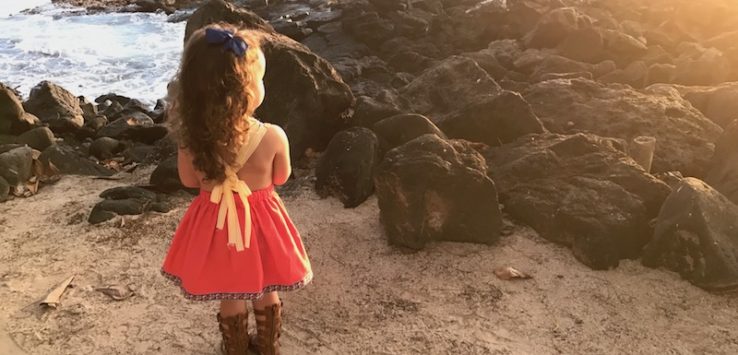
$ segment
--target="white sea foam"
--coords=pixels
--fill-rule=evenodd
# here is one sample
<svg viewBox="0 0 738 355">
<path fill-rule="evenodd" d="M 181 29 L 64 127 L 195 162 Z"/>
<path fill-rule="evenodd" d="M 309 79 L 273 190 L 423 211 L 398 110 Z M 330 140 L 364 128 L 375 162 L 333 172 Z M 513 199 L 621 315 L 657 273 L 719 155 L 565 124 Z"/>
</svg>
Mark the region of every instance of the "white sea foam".
<svg viewBox="0 0 738 355">
<path fill-rule="evenodd" d="M 140 99 L 152 103 L 166 94 L 166 85 L 176 72 L 181 50 L 185 23 L 167 23 L 165 14 L 121 13 L 86 15 L 69 15 L 69 9 L 61 10 L 50 5 L 42 6 L 40 12 L 35 14 L 17 14 L 18 10 L 49 2 L 47 1 L 32 1 L 0 0 L 2 7 L 0 14 L 0 81 L 12 87 L 17 87 L 24 96 L 28 95 L 32 87 L 45 79 L 59 84 L 77 95 L 82 95 L 92 99 L 100 95 L 111 92 Z M 2 16 L 9 12 L 15 15 Z M 6 6 L 6 2 L 17 6 Z"/>
</svg>

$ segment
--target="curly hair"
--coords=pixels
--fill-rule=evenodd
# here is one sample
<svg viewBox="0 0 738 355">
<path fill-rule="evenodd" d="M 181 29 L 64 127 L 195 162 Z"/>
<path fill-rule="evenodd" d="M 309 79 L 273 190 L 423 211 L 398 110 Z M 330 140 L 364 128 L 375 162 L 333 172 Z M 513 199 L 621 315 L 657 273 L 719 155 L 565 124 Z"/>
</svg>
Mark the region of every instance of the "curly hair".
<svg viewBox="0 0 738 355">
<path fill-rule="evenodd" d="M 220 182 L 225 179 L 225 167 L 234 165 L 240 147 L 245 143 L 245 134 L 248 129 L 248 117 L 252 116 L 258 104 L 254 87 L 261 78 L 264 69 L 259 63 L 260 59 L 259 36 L 258 32 L 241 30 L 229 24 L 220 23 L 211 25 L 194 32 L 186 44 L 178 74 L 169 89 L 170 105 L 168 111 L 171 127 L 180 147 L 188 149 L 193 156 L 193 166 L 205 174 L 205 179 Z M 248 45 L 248 49 L 243 57 L 239 57 L 219 44 L 208 43 L 205 38 L 205 31 L 208 27 L 227 30 L 242 38 Z"/>
</svg>

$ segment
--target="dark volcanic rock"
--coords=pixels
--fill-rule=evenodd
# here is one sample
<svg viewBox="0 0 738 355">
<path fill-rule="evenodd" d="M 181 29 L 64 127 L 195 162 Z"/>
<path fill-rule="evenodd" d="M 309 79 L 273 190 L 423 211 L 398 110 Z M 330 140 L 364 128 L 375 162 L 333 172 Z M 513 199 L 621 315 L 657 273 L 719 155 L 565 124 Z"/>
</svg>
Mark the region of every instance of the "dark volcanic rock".
<svg viewBox="0 0 738 355">
<path fill-rule="evenodd" d="M 95 102 L 102 105 L 103 104 L 107 101 L 109 101 L 112 103 L 116 103 L 122 107 L 127 104 L 131 101 L 131 98 L 113 93 L 107 93 L 109 94 L 102 95 L 96 98 Z"/>
<path fill-rule="evenodd" d="M 82 156 L 71 147 L 64 145 L 55 144 L 44 150 L 39 159 L 43 164 L 47 165 L 51 163 L 57 168 L 60 173 L 76 175 L 107 176 L 113 175 L 113 171 L 97 164 L 94 162 Z"/>
<path fill-rule="evenodd" d="M 26 112 L 25 111 L 19 99 L 13 90 L 0 83 L 0 134 L 19 134 L 24 132 L 39 124 L 38 118 L 31 114 Z"/>
<path fill-rule="evenodd" d="M 657 63 L 651 65 L 648 69 L 648 73 L 645 80 L 645 85 L 648 85 L 660 83 L 672 83 L 674 80 L 676 72 L 676 66 L 669 64 L 661 64 Z"/>
<path fill-rule="evenodd" d="M 100 160 L 106 160 L 112 158 L 118 154 L 124 149 L 124 145 L 118 140 L 113 138 L 107 137 L 101 137 L 92 142 L 89 151 L 91 155 Z"/>
<path fill-rule="evenodd" d="M 266 91 L 280 94 L 268 96 L 257 112 L 258 116 L 266 121 L 278 124 L 284 128 L 290 139 L 292 156 L 296 158 L 301 157 L 307 148 L 323 150 L 333 135 L 345 126 L 350 115 L 355 99 L 351 91 L 328 62 L 311 52 L 306 47 L 283 36 L 273 35 L 266 40 L 263 46 L 271 70 L 266 73 L 265 81 Z"/>
<path fill-rule="evenodd" d="M 718 192 L 699 180 L 687 177 L 681 184 L 666 200 L 657 220 L 654 238 L 644 251 L 643 264 L 652 267 L 664 267 L 679 273 L 686 279 L 698 286 L 713 291 L 735 290 L 738 286 L 738 207 Z"/>
<path fill-rule="evenodd" d="M 657 140 L 653 163 L 653 172 L 680 171 L 686 176 L 702 176 L 713 151 L 713 142 L 721 135 L 722 129 L 710 121 L 679 96 L 676 91 L 664 92 L 657 91 L 641 92 L 620 84 L 602 84 L 583 79 L 555 80 L 538 83 L 530 87 L 523 95 L 546 128 L 552 132 L 562 133 L 590 132 L 603 136 L 630 140 L 635 137 L 644 135 L 656 137 Z"/>
<path fill-rule="evenodd" d="M 643 61 L 635 61 L 623 69 L 618 69 L 598 78 L 598 80 L 604 83 L 621 83 L 629 85 L 635 88 L 641 88 L 645 85 L 645 81 L 649 73 L 649 69 Z"/>
<path fill-rule="evenodd" d="M 150 184 L 165 190 L 171 190 L 184 189 L 179 177 L 178 172 L 177 155 L 163 160 L 152 173 L 150 180 Z"/>
<path fill-rule="evenodd" d="M 130 113 L 110 123 L 98 131 L 97 136 L 100 137 L 108 137 L 118 139 L 125 139 L 130 138 L 132 132 L 137 128 L 153 127 L 154 123 L 152 118 L 141 112 L 130 112 Z"/>
<path fill-rule="evenodd" d="M 379 10 L 385 12 L 403 11 L 407 9 L 407 3 L 402 1 L 394 0 L 368 0 L 373 5 Z"/>
<path fill-rule="evenodd" d="M 679 86 L 675 87 L 682 95 L 687 100 L 707 117 L 717 124 L 724 128 L 733 122 L 733 120 L 738 119 L 738 82 L 733 82 L 711 87 Z"/>
<path fill-rule="evenodd" d="M 530 106 L 519 93 L 504 90 L 500 95 L 485 98 L 462 109 L 438 123 L 439 127 L 452 138 L 458 138 L 476 142 L 481 142 L 491 146 L 495 146 L 510 142 L 524 135 L 535 133 L 544 133 L 545 129 L 540 121 L 533 112 Z"/>
<path fill-rule="evenodd" d="M 449 3 L 445 10 L 427 21 L 430 23 L 429 36 L 436 45 L 444 48 L 444 51 L 457 53 L 459 48 L 463 51 L 477 50 L 484 47 L 491 41 L 502 38 L 521 37 L 520 29 L 514 29 L 517 25 L 508 20 L 513 18 L 512 13 L 502 5 L 501 1 L 470 1 L 465 4 L 461 3 Z"/>
<path fill-rule="evenodd" d="M 100 105 L 105 107 L 100 113 L 102 115 L 110 119 L 110 120 L 117 119 L 119 115 L 123 113 L 124 109 L 123 105 L 116 101 L 105 101 L 110 104 L 106 106 L 102 104 Z"/>
<path fill-rule="evenodd" d="M 612 59 L 620 66 L 625 66 L 629 63 L 642 57 L 647 54 L 648 50 L 647 46 L 639 40 L 629 35 L 619 31 L 611 30 L 603 30 L 603 37 L 605 42 L 606 56 Z"/>
<path fill-rule="evenodd" d="M 686 85 L 712 85 L 736 79 L 732 72 L 733 71 L 730 59 L 720 51 L 714 48 L 705 49 L 700 47 L 692 53 L 686 53 L 676 59 L 674 64 L 676 65 L 675 83 Z"/>
<path fill-rule="evenodd" d="M 142 200 L 133 198 L 118 200 L 104 200 L 95 205 L 88 218 L 88 222 L 91 224 L 98 224 L 114 218 L 116 215 L 139 215 L 144 213 L 146 206 L 146 202 Z"/>
<path fill-rule="evenodd" d="M 9 197 L 10 190 L 10 186 L 8 182 L 1 176 L 0 177 L 0 202 L 2 202 L 6 201 Z"/>
<path fill-rule="evenodd" d="M 53 144 L 55 144 L 55 138 L 53 132 L 49 128 L 45 127 L 39 127 L 28 131 L 20 135 L 16 141 L 20 144 L 25 144 L 34 149 L 40 151 L 44 150 Z"/>
<path fill-rule="evenodd" d="M 42 122 L 47 123 L 54 132 L 63 133 L 77 130 L 82 127 L 84 123 L 83 112 L 80 107 L 78 98 L 63 88 L 55 84 L 48 81 L 43 81 L 31 90 L 29 99 L 24 104 L 25 110 L 37 116 Z"/>
<path fill-rule="evenodd" d="M 401 91 L 401 96 L 405 100 L 410 111 L 426 115 L 436 120 L 441 118 L 445 115 L 466 107 L 481 100 L 481 98 L 498 95 L 502 89 L 478 64 L 471 59 L 455 55 L 423 73 Z"/>
<path fill-rule="evenodd" d="M 378 47 L 383 43 L 391 38 L 395 35 L 395 26 L 391 21 L 382 17 L 377 12 L 365 12 L 356 14 L 347 14 L 343 21 L 343 26 L 345 30 L 355 38 L 360 41 L 371 47 Z"/>
<path fill-rule="evenodd" d="M 269 68 L 264 79 L 266 91 L 280 94 L 268 95 L 256 114 L 262 120 L 282 126 L 291 140 L 291 154 L 294 160 L 300 159 L 307 148 L 323 150 L 335 133 L 345 127 L 350 116 L 355 100 L 350 88 L 344 83 L 330 63 L 313 53 L 305 46 L 283 35 L 278 34 L 258 16 L 244 9 L 239 9 L 221 0 L 212 0 L 195 12 L 188 22 L 185 40 L 195 30 L 214 22 L 223 21 L 240 24 L 246 28 L 263 30 L 262 46 Z"/>
<path fill-rule="evenodd" d="M 106 190 L 100 194 L 100 197 L 106 199 L 96 204 L 88 218 L 88 222 L 92 224 L 97 224 L 111 219 L 118 215 L 140 215 L 147 211 L 151 210 L 159 212 L 168 212 L 171 208 L 166 207 L 167 204 L 160 200 L 156 193 L 140 187 L 132 186 L 124 186 L 122 187 L 117 187 Z"/>
<path fill-rule="evenodd" d="M 595 269 L 605 269 L 617 266 L 620 259 L 637 257 L 641 249 L 649 240 L 652 232 L 648 222 L 655 216 L 670 190 L 667 185 L 646 172 L 622 151 L 624 143 L 617 140 L 598 137 L 590 134 L 580 134 L 568 136 L 552 134 L 526 136 L 513 143 L 496 148 L 490 148 L 484 154 L 487 159 L 490 177 L 496 182 L 505 211 L 518 220 L 533 227 L 545 238 L 571 247 L 578 260 Z"/>
<path fill-rule="evenodd" d="M 547 52 L 535 50 L 526 50 L 514 63 L 515 69 L 520 72 L 528 75 L 530 81 L 534 82 L 543 81 L 545 76 L 552 74 L 576 73 L 587 72 L 592 73 L 592 76 L 599 77 L 616 70 L 616 64 L 608 60 L 595 64 L 580 62 L 564 57 L 547 53 Z"/>
<path fill-rule="evenodd" d="M 209 0 L 189 17 L 185 31 L 185 42 L 193 32 L 212 23 L 223 22 L 244 26 L 249 28 L 262 30 L 268 32 L 274 32 L 273 27 L 266 21 L 254 13 L 223 0 Z"/>
<path fill-rule="evenodd" d="M 372 128 L 377 136 L 382 152 L 386 152 L 397 147 L 426 134 L 433 134 L 445 140 L 446 136 L 431 120 L 424 116 L 416 114 L 402 114 L 386 118 L 376 123 Z"/>
<path fill-rule="evenodd" d="M 724 195 L 734 203 L 738 205 L 738 146 L 736 145 L 738 141 L 738 120 L 735 120 L 731 125 L 727 127 L 724 133 L 718 141 L 716 145 L 715 152 L 704 181 Z"/>
<path fill-rule="evenodd" d="M 371 130 L 362 127 L 358 127 L 340 132 L 333 137 L 326 150 L 318 162 L 316 169 L 316 189 L 321 196 L 327 196 L 332 195 L 338 197 L 344 204 L 345 208 L 353 208 L 364 202 L 374 191 L 374 183 L 373 178 L 375 168 L 378 162 L 379 148 L 377 138 Z"/>
<path fill-rule="evenodd" d="M 370 127 L 375 123 L 383 119 L 400 113 L 401 112 L 399 108 L 390 104 L 384 103 L 367 96 L 358 96 L 355 112 L 351 120 L 352 124 L 365 127 Z"/>
<path fill-rule="evenodd" d="M 157 163 L 157 157 L 159 152 L 157 146 L 135 143 L 128 146 L 123 153 L 123 155 L 127 161 L 135 162 L 140 163 Z"/>
<path fill-rule="evenodd" d="M 539 21 L 535 28 L 525 36 L 524 41 L 527 48 L 552 48 L 558 45 L 574 32 L 582 28 L 588 28 L 593 20 L 572 7 L 560 8 L 551 11 L 543 16 Z"/>
<path fill-rule="evenodd" d="M 388 152 L 383 162 L 379 165 L 375 181 L 382 222 L 387 232 L 390 243 L 420 250 L 430 241 L 439 240 L 490 244 L 499 239 L 502 222 L 495 183 L 486 176 L 486 167 L 483 157 L 472 148 L 470 143 L 462 141 L 446 141 L 430 133 Z"/>
<path fill-rule="evenodd" d="M 298 22 L 289 20 L 282 19 L 280 20 L 271 22 L 271 24 L 277 32 L 286 36 L 296 41 L 301 41 L 313 33 L 312 29 L 308 28 L 306 24 L 302 22 Z"/>
<path fill-rule="evenodd" d="M 557 52 L 563 56 L 574 60 L 591 63 L 596 63 L 603 59 L 604 43 L 603 37 L 601 33 L 592 27 L 585 27 L 587 28 L 578 29 L 571 31 L 563 41 L 557 46 Z"/>
<path fill-rule="evenodd" d="M 87 120 L 86 121 L 83 128 L 88 129 L 94 134 L 107 125 L 109 122 L 106 116 L 102 115 L 98 115 L 96 116 L 91 118 Z"/>
<path fill-rule="evenodd" d="M 98 115 L 99 114 L 98 107 L 94 103 L 90 102 L 83 96 L 78 96 L 79 103 L 81 108 L 83 112 L 83 117 L 86 123 L 90 119 Z"/>
<path fill-rule="evenodd" d="M 125 114 L 134 112 L 138 112 L 146 114 L 147 116 L 151 116 L 151 111 L 149 110 L 149 106 L 145 104 L 139 100 L 135 99 L 129 99 L 123 106 L 123 113 Z M 117 119 L 118 117 L 113 116 L 112 119 Z"/>
<path fill-rule="evenodd" d="M 140 187 L 132 186 L 123 186 L 109 189 L 102 192 L 99 197 L 104 199 L 117 200 L 132 198 L 139 199 L 145 201 L 155 201 L 157 198 L 157 194 L 154 192 Z"/>
<path fill-rule="evenodd" d="M 136 6 L 138 7 L 137 12 L 155 12 L 162 11 L 167 14 L 171 14 L 175 12 L 175 8 L 167 4 L 168 0 L 136 0 Z"/>
<path fill-rule="evenodd" d="M 33 173 L 33 150 L 28 147 L 19 147 L 0 154 L 0 177 L 3 177 L 12 187 L 27 182 L 31 177 Z"/>
</svg>

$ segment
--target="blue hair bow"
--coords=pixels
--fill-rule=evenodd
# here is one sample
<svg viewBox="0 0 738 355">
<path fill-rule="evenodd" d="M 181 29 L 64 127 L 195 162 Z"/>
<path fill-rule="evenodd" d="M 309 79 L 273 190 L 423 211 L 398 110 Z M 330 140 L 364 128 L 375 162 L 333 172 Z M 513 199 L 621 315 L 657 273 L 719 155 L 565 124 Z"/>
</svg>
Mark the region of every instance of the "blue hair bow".
<svg viewBox="0 0 738 355">
<path fill-rule="evenodd" d="M 238 57 L 243 57 L 248 49 L 248 45 L 243 38 L 234 35 L 234 33 L 226 30 L 211 28 L 207 28 L 205 35 L 206 41 L 211 44 L 224 44 L 224 48 L 231 51 Z"/>
</svg>

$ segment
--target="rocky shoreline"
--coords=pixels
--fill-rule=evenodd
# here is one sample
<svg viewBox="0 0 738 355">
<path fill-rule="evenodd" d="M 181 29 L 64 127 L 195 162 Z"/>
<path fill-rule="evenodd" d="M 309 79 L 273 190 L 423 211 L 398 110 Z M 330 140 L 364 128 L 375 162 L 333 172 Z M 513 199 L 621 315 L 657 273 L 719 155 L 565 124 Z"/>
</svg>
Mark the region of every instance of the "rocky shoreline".
<svg viewBox="0 0 738 355">
<path fill-rule="evenodd" d="M 738 9 L 729 1 L 641 0 L 410 0 L 264 1 L 209 1 L 170 20 L 189 20 L 181 39 L 210 22 L 223 20 L 266 31 L 267 79 L 268 98 L 257 117 L 283 126 L 291 138 L 296 174 L 280 191 L 303 236 L 317 275 L 313 286 L 285 297 L 284 353 L 308 354 L 426 354 L 445 353 L 488 354 L 671 353 L 737 353 L 735 292 L 738 288 L 738 120 Z M 0 244 L 0 297 L 0 353 L 213 353 L 219 341 L 211 304 L 183 304 L 175 289 L 159 276 L 158 266 L 191 194 L 178 183 L 175 145 L 168 136 L 165 99 L 153 106 L 114 93 L 86 99 L 51 82 L 42 82 L 27 96 L 0 84 L 0 202 Z M 143 11 L 139 1 L 71 1 L 64 1 L 89 11 Z M 55 311 L 38 305 L 38 298 L 72 275 L 77 276 Z M 499 280 L 494 271 L 510 265 L 534 277 L 520 282 Z M 123 292 L 116 300 L 104 292 L 110 290 Z M 174 7 L 150 9 L 169 13 Z"/>
<path fill-rule="evenodd" d="M 203 2 L 200 0 L 52 0 L 52 3 L 59 5 L 66 5 L 84 8 L 90 13 L 105 12 L 156 12 L 161 11 L 170 14 L 177 10 L 193 8 Z"/>
<path fill-rule="evenodd" d="M 315 168 L 316 190 L 323 196 L 336 196 L 347 207 L 356 207 L 376 192 L 389 243 L 418 250 L 430 242 L 443 240 L 494 244 L 501 236 L 503 214 L 538 231 L 544 238 L 571 248 L 575 258 L 593 269 L 613 269 L 624 259 L 642 259 L 645 265 L 669 268 L 703 289 L 721 291 L 738 289 L 738 219 L 734 139 L 738 83 L 738 8 L 720 0 L 697 5 L 688 1 L 583 1 L 550 0 L 486 1 L 439 0 L 319 2 L 315 1 L 241 2 L 243 8 L 221 0 L 206 1 L 189 17 L 184 38 L 198 28 L 221 19 L 266 32 L 264 48 L 270 68 L 264 81 L 270 95 L 257 113 L 260 118 L 283 126 L 291 139 L 293 159 L 306 169 Z M 10 88 L 0 87 L 0 103 L 7 107 L 0 116 L 0 198 L 28 195 L 56 174 L 112 175 L 147 164 L 159 164 L 148 185 L 104 192 L 89 218 L 95 224 L 121 215 L 170 210 L 166 192 L 177 188 L 175 151 L 166 131 L 165 100 L 152 109 L 133 99 L 110 94 L 88 101 L 45 81 L 22 103 Z M 140 1 L 64 1 L 91 9 L 120 10 Z M 634 152 L 634 138 L 653 137 L 657 143 L 645 162 Z M 159 1 L 163 11 L 195 5 L 195 1 Z"/>
</svg>

